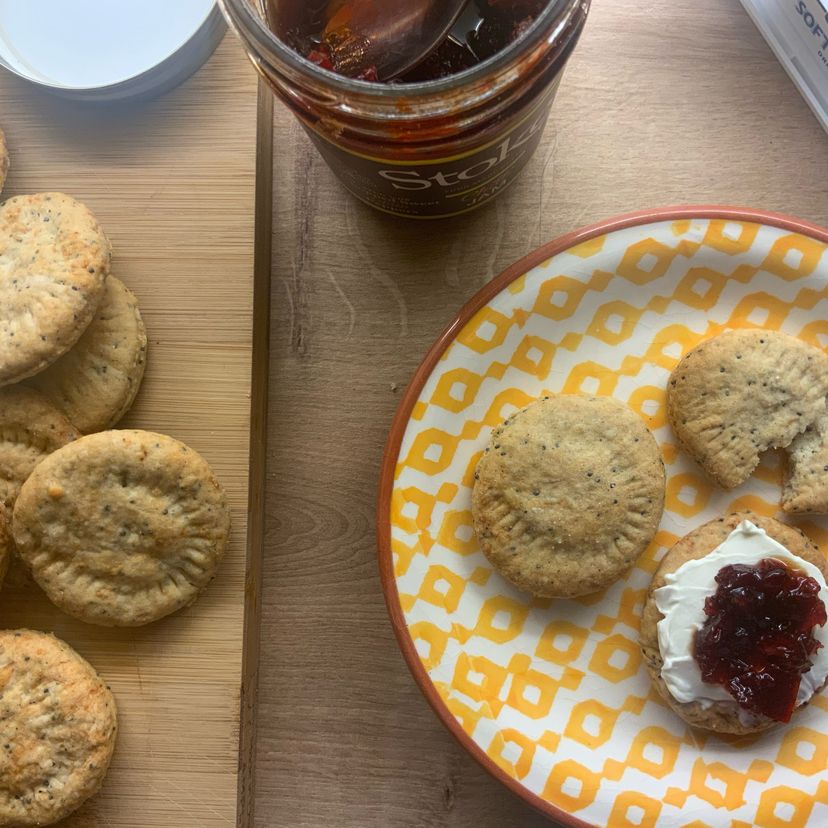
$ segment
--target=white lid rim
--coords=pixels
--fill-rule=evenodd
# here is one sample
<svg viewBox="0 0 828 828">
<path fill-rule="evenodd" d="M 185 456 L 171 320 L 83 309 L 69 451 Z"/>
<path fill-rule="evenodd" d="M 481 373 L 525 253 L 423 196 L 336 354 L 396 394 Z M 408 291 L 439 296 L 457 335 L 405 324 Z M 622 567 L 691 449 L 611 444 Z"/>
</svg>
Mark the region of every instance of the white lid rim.
<svg viewBox="0 0 828 828">
<path fill-rule="evenodd" d="M 69 86 L 49 82 L 21 71 L 7 62 L 0 55 L 0 67 L 36 86 L 62 97 L 91 101 L 108 100 L 120 100 L 156 92 L 161 87 L 167 91 L 185 80 L 202 66 L 221 42 L 227 29 L 227 23 L 216 1 L 203 20 L 188 39 L 161 61 L 141 72 L 102 86 Z M 155 78 L 159 75 L 165 75 L 172 72 L 163 80 Z M 174 68 L 180 61 L 181 65 L 177 72 Z"/>
</svg>

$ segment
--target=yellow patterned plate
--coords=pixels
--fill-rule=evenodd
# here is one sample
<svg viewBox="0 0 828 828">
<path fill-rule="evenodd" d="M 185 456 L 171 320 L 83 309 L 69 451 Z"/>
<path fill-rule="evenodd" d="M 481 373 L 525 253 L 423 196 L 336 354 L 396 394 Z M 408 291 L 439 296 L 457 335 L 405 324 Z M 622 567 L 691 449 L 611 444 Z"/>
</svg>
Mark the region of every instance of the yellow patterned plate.
<svg viewBox="0 0 828 828">
<path fill-rule="evenodd" d="M 395 633 L 414 676 L 442 721 L 487 770 L 534 806 L 567 825 L 618 828 L 774 828 L 828 825 L 828 697 L 818 698 L 789 725 L 757 738 L 727 739 L 691 731 L 658 699 L 645 675 L 637 643 L 639 616 L 647 584 L 666 549 L 692 528 L 727 511 L 747 507 L 765 515 L 777 515 L 781 472 L 778 456 L 767 456 L 754 478 L 734 492 L 719 491 L 678 449 L 665 414 L 665 380 L 680 357 L 698 342 L 725 329 L 752 326 L 783 330 L 819 346 L 828 347 L 828 230 L 777 215 L 724 208 L 677 208 L 628 216 L 576 232 L 533 253 L 493 281 L 466 306 L 427 355 L 403 399 L 387 444 L 380 489 L 378 521 L 380 571 Z M 516 409 L 547 392 L 583 392 L 614 396 L 637 412 L 658 438 L 667 469 L 666 510 L 659 534 L 628 577 L 600 594 L 573 601 L 533 599 L 513 589 L 490 568 L 473 535 L 470 512 L 472 471 L 492 429 Z M 828 519 L 800 524 L 828 550 Z"/>
</svg>

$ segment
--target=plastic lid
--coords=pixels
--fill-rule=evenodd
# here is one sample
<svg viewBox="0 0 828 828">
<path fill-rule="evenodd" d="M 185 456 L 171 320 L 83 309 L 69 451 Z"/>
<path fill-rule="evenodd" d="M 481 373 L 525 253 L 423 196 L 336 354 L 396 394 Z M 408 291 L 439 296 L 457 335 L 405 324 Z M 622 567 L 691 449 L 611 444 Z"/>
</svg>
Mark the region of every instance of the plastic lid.
<svg viewBox="0 0 828 828">
<path fill-rule="evenodd" d="M 828 0 L 792 0 L 782 3 L 777 0 L 741 0 L 743 5 L 824 127 L 828 132 Z"/>
<path fill-rule="evenodd" d="M 154 69 L 180 51 L 205 25 L 211 15 L 219 16 L 215 0 L 0 0 L 0 61 L 17 74 L 60 91 L 78 91 L 103 89 L 126 83 Z"/>
</svg>

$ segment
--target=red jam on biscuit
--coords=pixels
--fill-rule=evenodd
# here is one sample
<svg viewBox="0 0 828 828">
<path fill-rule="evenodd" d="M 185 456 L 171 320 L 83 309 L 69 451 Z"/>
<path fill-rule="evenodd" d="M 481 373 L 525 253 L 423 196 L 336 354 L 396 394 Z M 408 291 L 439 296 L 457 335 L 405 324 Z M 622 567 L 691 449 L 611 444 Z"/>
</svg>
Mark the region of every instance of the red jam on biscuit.
<svg viewBox="0 0 828 828">
<path fill-rule="evenodd" d="M 819 596 L 820 586 L 816 580 L 776 559 L 767 558 L 754 565 L 733 564 L 723 567 L 716 576 L 717 591 L 705 600 L 704 610 L 707 617 L 703 627 L 696 633 L 694 655 L 705 682 L 719 684 L 745 709 L 780 722 L 788 722 L 796 706 L 801 677 L 811 669 L 813 657 L 822 646 L 813 635 L 815 627 L 827 623 L 826 608 Z"/>
</svg>

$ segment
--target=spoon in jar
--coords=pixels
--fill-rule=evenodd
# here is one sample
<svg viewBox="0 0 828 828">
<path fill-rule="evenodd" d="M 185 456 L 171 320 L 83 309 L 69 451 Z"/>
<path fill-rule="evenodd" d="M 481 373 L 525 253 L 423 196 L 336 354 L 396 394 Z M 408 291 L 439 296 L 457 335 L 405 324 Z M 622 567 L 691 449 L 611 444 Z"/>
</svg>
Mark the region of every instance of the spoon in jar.
<svg viewBox="0 0 828 828">
<path fill-rule="evenodd" d="M 386 81 L 395 78 L 420 62 L 442 42 L 470 0 L 329 0 L 325 12 L 326 25 L 321 37 L 321 45 L 327 51 L 316 62 L 343 75 L 368 80 Z M 324 62 L 325 57 L 329 59 L 330 66 Z"/>
</svg>

